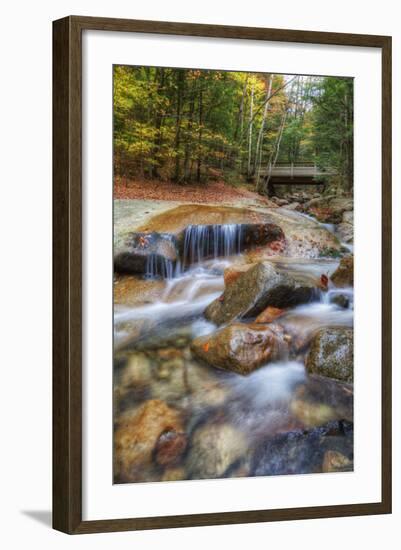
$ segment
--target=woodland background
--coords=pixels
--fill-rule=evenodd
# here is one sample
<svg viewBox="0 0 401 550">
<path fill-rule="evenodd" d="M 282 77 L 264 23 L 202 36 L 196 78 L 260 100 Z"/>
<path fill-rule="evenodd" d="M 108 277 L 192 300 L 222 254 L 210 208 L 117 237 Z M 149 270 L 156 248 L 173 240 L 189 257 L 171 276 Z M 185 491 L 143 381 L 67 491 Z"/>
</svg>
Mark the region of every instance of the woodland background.
<svg viewBox="0 0 401 550">
<path fill-rule="evenodd" d="M 117 179 L 136 179 L 170 181 L 184 185 L 193 182 L 199 184 L 221 179 L 233 185 L 252 181 L 258 193 L 265 194 L 270 169 L 277 164 L 316 164 L 318 168 L 328 173 L 329 189 L 338 192 L 351 192 L 353 185 L 353 78 L 322 77 L 146 67 L 114 66 L 114 168 Z"/>
</svg>

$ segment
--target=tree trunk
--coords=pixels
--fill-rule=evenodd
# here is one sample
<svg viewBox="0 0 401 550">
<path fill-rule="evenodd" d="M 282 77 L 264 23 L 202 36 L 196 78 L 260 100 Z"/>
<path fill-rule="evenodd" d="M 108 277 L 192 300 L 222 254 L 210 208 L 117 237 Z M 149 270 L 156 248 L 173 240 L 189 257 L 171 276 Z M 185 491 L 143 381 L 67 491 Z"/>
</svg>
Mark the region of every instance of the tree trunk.
<svg viewBox="0 0 401 550">
<path fill-rule="evenodd" d="M 183 96 L 185 76 L 185 70 L 179 70 L 177 77 L 177 100 L 176 123 L 175 148 L 175 166 L 174 179 L 177 183 L 180 179 L 180 155 L 181 133 L 181 126 L 182 110 Z"/>
<path fill-rule="evenodd" d="M 238 142 L 238 135 L 241 138 L 243 130 L 244 116 L 244 106 L 248 83 L 249 76 L 247 73 L 246 79 L 244 83 L 238 114 L 238 116 L 236 126 L 234 134 L 234 140 Z"/>
<path fill-rule="evenodd" d="M 275 149 L 270 157 L 269 162 L 267 167 L 266 186 L 265 188 L 268 196 L 271 196 L 271 192 L 272 188 L 270 183 L 271 181 L 271 174 L 272 170 L 275 166 L 278 158 L 280 147 L 282 137 L 284 129 L 287 116 L 287 106 L 284 111 L 280 127 L 275 146 Z"/>
<path fill-rule="evenodd" d="M 202 156 L 202 141 L 203 119 L 203 91 L 201 85 L 199 92 L 199 122 L 198 141 L 198 145 L 197 168 L 197 175 L 196 177 L 198 184 L 201 180 Z"/>
<path fill-rule="evenodd" d="M 252 150 L 252 146 L 253 124 L 253 113 L 254 91 L 254 84 L 252 84 L 251 90 L 250 107 L 249 116 L 249 120 L 248 145 L 248 156 L 247 175 L 249 179 L 251 176 L 251 172 Z"/>
<path fill-rule="evenodd" d="M 194 115 L 195 99 L 195 83 L 192 88 L 190 99 L 189 110 L 186 132 L 185 152 L 184 163 L 184 181 L 187 182 L 190 180 L 190 161 L 191 153 L 192 135 L 193 119 Z"/>
<path fill-rule="evenodd" d="M 163 122 L 164 118 L 162 113 L 156 108 L 155 120 L 156 134 L 156 138 L 152 154 L 152 159 L 156 160 L 160 152 L 163 140 Z M 157 95 L 160 95 L 164 87 L 165 79 L 165 73 L 164 68 L 156 69 L 155 80 L 157 83 Z M 151 177 L 159 177 L 158 167 L 156 163 L 152 169 Z"/>
<path fill-rule="evenodd" d="M 269 106 L 269 100 L 271 93 L 272 87 L 273 75 L 271 74 L 269 78 L 269 82 L 268 86 L 263 114 L 261 125 L 259 131 L 256 145 L 254 162 L 253 171 L 253 175 L 258 174 L 260 166 L 263 137 L 266 119 Z M 258 176 L 257 179 L 256 186 L 258 186 Z"/>
</svg>

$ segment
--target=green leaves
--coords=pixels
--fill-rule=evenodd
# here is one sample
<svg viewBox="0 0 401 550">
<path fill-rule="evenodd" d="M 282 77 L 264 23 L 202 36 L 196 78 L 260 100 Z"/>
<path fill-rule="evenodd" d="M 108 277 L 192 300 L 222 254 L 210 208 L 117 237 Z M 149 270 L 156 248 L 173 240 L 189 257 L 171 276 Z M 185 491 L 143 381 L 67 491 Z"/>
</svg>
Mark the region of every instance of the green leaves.
<svg viewBox="0 0 401 550">
<path fill-rule="evenodd" d="M 292 162 L 317 159 L 322 168 L 334 167 L 344 180 L 352 167 L 352 79 L 299 77 L 253 73 L 147 67 L 114 66 L 114 129 L 115 175 L 131 178 L 171 179 L 181 183 L 207 181 L 210 174 L 219 174 L 237 183 L 247 176 L 247 166 L 257 173 L 260 166 L 266 166 L 275 153 L 282 121 L 285 120 L 278 161 Z M 271 94 L 266 110 L 266 99 Z"/>
</svg>

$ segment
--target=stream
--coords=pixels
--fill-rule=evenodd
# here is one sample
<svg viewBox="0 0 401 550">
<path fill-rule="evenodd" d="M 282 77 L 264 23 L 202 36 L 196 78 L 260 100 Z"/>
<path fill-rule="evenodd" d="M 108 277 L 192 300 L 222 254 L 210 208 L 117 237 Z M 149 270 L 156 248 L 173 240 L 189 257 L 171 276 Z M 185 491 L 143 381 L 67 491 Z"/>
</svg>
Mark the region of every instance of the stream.
<svg viewBox="0 0 401 550">
<path fill-rule="evenodd" d="M 145 277 L 149 285 L 159 278 L 160 291 L 155 298 L 135 306 L 115 305 L 114 318 L 115 367 L 114 372 L 114 403 L 116 426 L 139 412 L 145 403 L 154 403 L 166 420 L 164 440 L 151 452 L 143 452 L 138 459 L 138 468 L 131 471 L 119 467 L 115 472 L 115 483 L 267 475 L 320 473 L 326 452 L 338 452 L 352 460 L 352 395 L 344 384 L 319 377 L 307 377 L 304 361 L 312 335 L 321 327 L 353 327 L 353 289 L 330 288 L 314 301 L 288 309 L 277 321 L 286 333 L 300 346 L 245 376 L 212 367 L 195 358 L 190 348 L 193 339 L 216 331 L 218 327 L 204 318 L 203 312 L 224 290 L 224 270 L 237 263 L 243 249 L 243 236 L 240 225 L 230 224 L 225 226 L 189 226 L 185 235 L 183 256 L 177 265 L 161 264 L 154 259 L 149 259 Z M 323 274 L 329 277 L 339 265 L 339 259 L 325 258 L 303 260 L 276 256 L 271 259 L 275 268 L 290 274 L 298 274 L 317 281 Z M 138 441 L 147 441 L 153 437 L 153 413 L 149 412 L 149 421 L 143 416 L 142 432 L 135 432 Z M 342 308 L 331 301 L 337 293 L 347 297 L 350 307 Z M 179 421 L 166 410 L 164 414 L 161 403 L 181 412 Z M 133 326 L 137 336 L 132 338 Z"/>
</svg>

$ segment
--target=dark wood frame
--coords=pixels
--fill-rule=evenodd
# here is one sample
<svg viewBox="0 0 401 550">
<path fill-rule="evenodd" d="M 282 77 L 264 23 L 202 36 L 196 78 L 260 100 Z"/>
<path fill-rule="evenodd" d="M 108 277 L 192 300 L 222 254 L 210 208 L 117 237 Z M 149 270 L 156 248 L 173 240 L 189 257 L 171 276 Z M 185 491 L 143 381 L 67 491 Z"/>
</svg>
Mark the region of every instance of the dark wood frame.
<svg viewBox="0 0 401 550">
<path fill-rule="evenodd" d="M 54 301 L 53 314 L 53 528 L 71 534 L 273 521 L 391 513 L 391 212 L 391 37 L 275 29 L 225 26 L 70 16 L 53 22 L 53 297 Z M 341 505 L 172 516 L 82 521 L 82 388 L 81 384 L 82 364 L 82 312 L 81 237 L 82 225 L 81 202 L 81 32 L 86 29 L 160 34 L 276 41 L 380 48 L 382 53 L 382 315 L 382 494 L 380 502 Z"/>
</svg>

